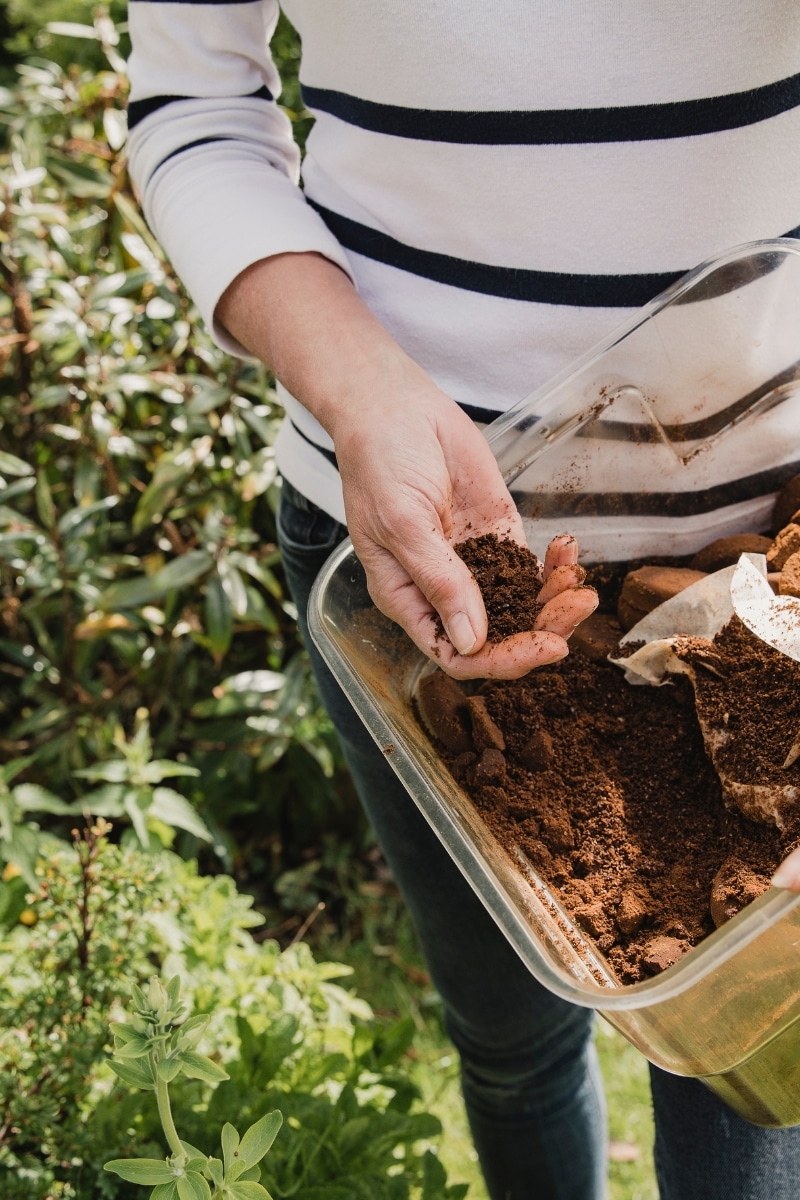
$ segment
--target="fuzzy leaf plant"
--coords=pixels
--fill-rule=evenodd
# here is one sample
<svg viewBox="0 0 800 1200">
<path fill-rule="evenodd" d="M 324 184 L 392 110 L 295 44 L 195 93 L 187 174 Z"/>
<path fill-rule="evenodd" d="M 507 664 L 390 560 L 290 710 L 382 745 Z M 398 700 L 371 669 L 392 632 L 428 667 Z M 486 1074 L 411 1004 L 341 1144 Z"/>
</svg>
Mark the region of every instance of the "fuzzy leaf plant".
<svg viewBox="0 0 800 1200">
<path fill-rule="evenodd" d="M 229 1121 L 221 1129 L 221 1157 L 209 1156 L 181 1139 L 173 1117 L 168 1086 L 180 1076 L 218 1084 L 229 1076 L 216 1062 L 196 1050 L 211 1017 L 203 1015 L 189 1017 L 180 999 L 180 979 L 175 975 L 165 987 L 154 975 L 145 990 L 133 985 L 133 1013 L 129 1021 L 112 1024 L 115 1046 L 111 1067 L 123 1082 L 138 1089 L 155 1092 L 160 1121 L 170 1152 L 165 1158 L 114 1159 L 105 1164 L 105 1169 L 132 1183 L 152 1187 L 149 1200 L 272 1200 L 267 1190 L 260 1183 L 260 1163 L 270 1149 L 282 1124 L 282 1114 L 276 1110 L 268 1113 L 251 1125 L 242 1136 Z"/>
</svg>

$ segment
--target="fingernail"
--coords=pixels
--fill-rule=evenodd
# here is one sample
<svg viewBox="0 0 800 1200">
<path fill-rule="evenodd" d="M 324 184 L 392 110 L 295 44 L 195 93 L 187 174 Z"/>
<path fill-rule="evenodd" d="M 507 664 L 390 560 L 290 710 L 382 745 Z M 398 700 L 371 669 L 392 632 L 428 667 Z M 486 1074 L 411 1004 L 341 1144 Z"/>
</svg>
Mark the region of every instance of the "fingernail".
<svg viewBox="0 0 800 1200">
<path fill-rule="evenodd" d="M 779 866 L 771 881 L 773 886 L 800 892 L 800 855 L 795 851 Z"/>
<path fill-rule="evenodd" d="M 448 637 L 459 654 L 468 655 L 475 647 L 477 639 L 470 621 L 467 615 L 463 610 L 459 610 L 450 619 L 446 626 Z"/>
</svg>

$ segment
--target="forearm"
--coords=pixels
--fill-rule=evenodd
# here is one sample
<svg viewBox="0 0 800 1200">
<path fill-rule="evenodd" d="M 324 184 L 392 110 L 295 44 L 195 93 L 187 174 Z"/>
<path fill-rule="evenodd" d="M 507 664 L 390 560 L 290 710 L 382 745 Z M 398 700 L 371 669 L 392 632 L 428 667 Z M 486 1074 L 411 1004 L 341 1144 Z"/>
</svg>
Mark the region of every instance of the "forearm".
<svg viewBox="0 0 800 1200">
<path fill-rule="evenodd" d="M 358 413 L 363 420 L 368 410 L 391 403 L 391 398 L 431 384 L 422 370 L 409 358 L 361 300 L 349 279 L 334 263 L 317 253 L 281 254 L 254 264 L 234 281 L 224 293 L 217 308 L 217 318 L 244 347 L 267 364 L 286 389 L 311 412 L 336 442 L 344 415 Z"/>
</svg>

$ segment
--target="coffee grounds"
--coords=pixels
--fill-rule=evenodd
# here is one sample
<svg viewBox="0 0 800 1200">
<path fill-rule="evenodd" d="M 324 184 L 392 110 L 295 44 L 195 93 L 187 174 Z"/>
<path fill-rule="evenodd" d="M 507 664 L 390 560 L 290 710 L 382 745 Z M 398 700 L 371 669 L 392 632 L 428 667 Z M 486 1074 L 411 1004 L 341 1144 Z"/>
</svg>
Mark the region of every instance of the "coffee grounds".
<svg viewBox="0 0 800 1200">
<path fill-rule="evenodd" d="M 698 704 L 702 705 L 703 720 L 726 739 L 715 751 L 715 764 L 720 773 L 727 779 L 782 788 L 793 785 L 800 789 L 800 769 L 791 772 L 783 766 L 800 728 L 800 664 L 759 639 L 735 616 L 711 643 L 699 638 L 682 639 L 675 648 L 679 656 L 692 665 L 697 676 Z"/>
<path fill-rule="evenodd" d="M 439 747 L 446 762 L 516 866 L 520 850 L 583 932 L 599 946 L 620 982 L 633 983 L 667 967 L 715 928 L 715 917 L 727 919 L 766 888 L 777 865 L 800 840 L 800 822 L 790 821 L 784 830 L 754 823 L 724 805 L 719 781 L 705 752 L 690 684 L 683 676 L 658 689 L 628 685 L 620 669 L 574 651 L 561 663 L 537 670 L 518 681 L 484 681 L 477 689 L 488 713 L 503 733 L 506 749 L 454 753 Z M 734 860 L 742 865 L 738 879 L 729 864 Z M 710 910 L 716 880 L 715 914 Z"/>
<path fill-rule="evenodd" d="M 616 619 L 621 594 L 636 568 L 673 568 L 712 569 L 721 553 L 734 562 L 751 533 L 710 543 L 695 559 L 599 564 L 589 569 L 586 582 L 598 591 L 601 608 L 574 633 L 569 658 L 514 682 L 484 681 L 472 697 L 448 678 L 445 696 L 435 674 L 421 679 L 416 702 L 423 721 L 456 780 L 460 783 L 517 869 L 521 851 L 582 931 L 597 944 L 620 983 L 634 983 L 669 968 L 695 945 L 764 892 L 776 867 L 800 842 L 800 803 L 780 802 L 772 811 L 783 827 L 748 819 L 723 792 L 720 777 L 709 759 L 697 715 L 699 705 L 707 735 L 713 735 L 715 761 L 723 779 L 781 789 L 800 788 L 800 664 L 763 643 L 735 617 L 713 640 L 681 638 L 680 654 L 694 667 L 696 696 L 688 679 L 677 675 L 660 688 L 627 684 L 622 671 L 607 661 L 619 628 Z M 528 550 L 490 536 L 472 539 L 456 548 L 481 586 L 490 620 L 490 640 L 531 627 L 538 609 L 539 563 Z M 800 524 L 798 475 L 779 493 L 773 525 L 775 543 L 746 546 L 774 557 L 786 540 L 786 524 Z M 779 577 L 781 593 L 800 594 L 800 566 L 796 582 Z M 619 658 L 639 647 L 631 642 L 614 653 Z"/>
<path fill-rule="evenodd" d="M 454 546 L 455 550 L 476 578 L 483 598 L 488 620 L 487 642 L 494 643 L 514 634 L 531 630 L 541 608 L 538 597 L 542 585 L 539 560 L 527 547 L 506 539 L 501 540 L 493 533 L 470 538 Z"/>
</svg>

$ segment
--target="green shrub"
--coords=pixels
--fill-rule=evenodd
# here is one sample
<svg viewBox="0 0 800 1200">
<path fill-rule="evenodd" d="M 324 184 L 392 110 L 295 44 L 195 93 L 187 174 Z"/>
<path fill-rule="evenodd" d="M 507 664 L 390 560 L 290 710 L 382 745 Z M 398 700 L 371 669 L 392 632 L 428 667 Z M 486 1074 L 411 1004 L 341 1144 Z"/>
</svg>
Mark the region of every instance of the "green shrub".
<svg viewBox="0 0 800 1200">
<path fill-rule="evenodd" d="M 410 1020 L 387 1026 L 376 1022 L 368 1005 L 341 985 L 350 969 L 337 963 L 318 963 L 302 942 L 282 952 L 273 941 L 256 942 L 249 931 L 262 922 L 229 877 L 201 877 L 195 866 L 168 852 L 150 855 L 112 845 L 102 823 L 53 856 L 29 900 L 32 926 L 18 924 L 0 940 L 5 1028 L 0 1037 L 0 1161 L 4 1200 L 135 1198 L 142 1193 L 131 1182 L 102 1170 L 105 1162 L 144 1158 L 165 1162 L 162 1116 L 145 1070 L 151 1045 L 130 1045 L 139 1023 L 169 1050 L 190 1051 L 182 1061 L 189 1077 L 167 1069 L 172 1117 L 181 1139 L 204 1155 L 218 1156 L 223 1125 L 246 1129 L 278 1109 L 285 1124 L 262 1167 L 262 1182 L 276 1200 L 342 1200 L 360 1196 L 367 1200 L 459 1200 L 465 1189 L 449 1186 L 433 1151 L 441 1129 L 435 1117 L 420 1111 L 406 1056 L 413 1030 Z M 154 968 L 168 978 L 179 978 L 185 1012 L 159 1013 L 159 988 L 137 992 L 127 1021 L 120 1006 L 133 982 L 143 989 Z M 106 1053 L 109 1017 L 115 1021 L 119 1054 L 112 1074 Z M 177 984 L 173 984 L 167 1009 L 178 1009 Z M 192 1010 L 209 1020 L 185 1020 Z"/>
<path fill-rule="evenodd" d="M 131 745 L 139 711 L 148 713 L 151 757 L 185 766 L 178 798 L 197 806 L 228 869 L 248 857 L 270 875 L 297 861 L 332 826 L 358 837 L 363 829 L 338 765 L 332 729 L 319 705 L 282 581 L 273 523 L 279 489 L 272 445 L 282 413 L 265 369 L 224 355 L 212 342 L 137 210 L 127 180 L 124 155 L 126 82 L 121 68 L 81 73 L 41 59 L 21 66 L 19 88 L 0 93 L 9 136 L 0 161 L 0 703 L 4 726 L 0 758 L 21 781 L 79 801 L 93 781 L 111 784 L 125 745 Z M 183 849 L 194 853 L 199 828 L 153 810 L 137 823 L 140 839 L 171 837 L 168 826 L 179 825 Z M 122 821 L 137 816 L 135 799 L 100 810 Z"/>
</svg>

